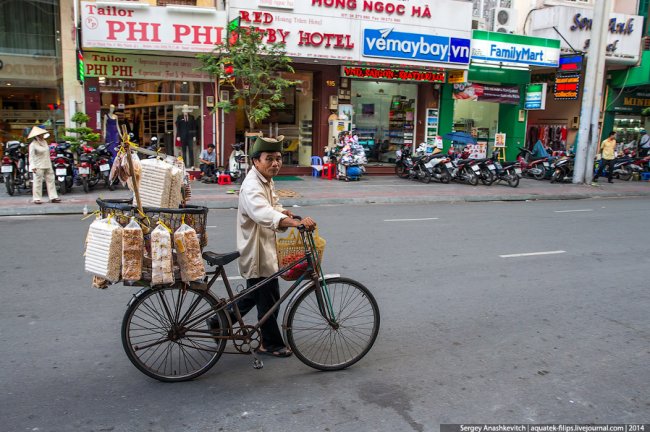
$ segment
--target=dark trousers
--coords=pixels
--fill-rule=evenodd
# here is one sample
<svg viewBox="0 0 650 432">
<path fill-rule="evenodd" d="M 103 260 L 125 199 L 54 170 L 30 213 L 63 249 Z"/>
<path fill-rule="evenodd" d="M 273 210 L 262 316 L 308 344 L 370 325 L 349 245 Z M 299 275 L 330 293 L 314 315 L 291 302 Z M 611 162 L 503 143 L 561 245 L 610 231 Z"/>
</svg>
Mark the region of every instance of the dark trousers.
<svg viewBox="0 0 650 432">
<path fill-rule="evenodd" d="M 186 140 L 181 140 L 182 146 L 182 151 L 184 162 L 186 167 L 190 167 L 194 165 L 194 156 L 193 141 L 190 139 Z M 187 156 L 189 151 L 189 157 Z"/>
<path fill-rule="evenodd" d="M 242 316 L 246 315 L 254 306 L 257 306 L 258 315 L 257 313 L 258 320 L 262 318 L 280 297 L 279 283 L 277 278 L 275 278 L 237 302 L 238 307 Z M 277 323 L 279 312 L 279 307 L 261 327 L 262 344 L 265 350 L 274 351 L 285 347 L 283 339 Z M 254 278 L 247 280 L 247 287 L 251 287 L 266 278 Z"/>
<path fill-rule="evenodd" d="M 215 168 L 214 164 L 200 164 L 200 169 L 204 176 L 208 177 L 212 177 L 215 173 Z"/>
<path fill-rule="evenodd" d="M 607 175 L 608 181 L 611 181 L 612 179 L 614 168 L 614 160 L 609 160 L 601 159 L 599 166 L 599 167 L 594 178 L 594 180 L 595 180 L 599 179 L 597 178 L 603 175 L 603 170 L 607 165 Z"/>
</svg>

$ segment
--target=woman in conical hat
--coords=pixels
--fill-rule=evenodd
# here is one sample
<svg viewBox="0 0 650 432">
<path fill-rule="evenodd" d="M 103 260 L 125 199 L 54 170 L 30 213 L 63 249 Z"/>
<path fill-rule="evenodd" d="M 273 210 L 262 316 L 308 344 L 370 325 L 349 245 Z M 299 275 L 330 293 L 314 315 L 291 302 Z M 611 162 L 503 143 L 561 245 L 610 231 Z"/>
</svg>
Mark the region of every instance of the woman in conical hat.
<svg viewBox="0 0 650 432">
<path fill-rule="evenodd" d="M 36 204 L 42 204 L 42 183 L 45 179 L 49 200 L 53 203 L 58 203 L 61 201 L 57 194 L 54 176 L 54 172 L 50 158 L 49 146 L 46 140 L 50 134 L 44 129 L 34 126 L 27 137 L 32 140 L 29 146 L 29 165 L 34 174 L 34 178 L 32 186 L 33 202 Z"/>
</svg>

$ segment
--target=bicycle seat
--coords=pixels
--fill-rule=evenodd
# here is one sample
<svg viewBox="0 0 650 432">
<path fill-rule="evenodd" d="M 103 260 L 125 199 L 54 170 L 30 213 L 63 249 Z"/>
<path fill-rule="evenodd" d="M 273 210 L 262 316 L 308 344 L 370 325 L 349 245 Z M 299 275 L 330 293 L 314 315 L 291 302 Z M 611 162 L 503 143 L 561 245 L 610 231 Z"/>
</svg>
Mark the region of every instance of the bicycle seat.
<svg viewBox="0 0 650 432">
<path fill-rule="evenodd" d="M 208 251 L 207 251 L 202 254 L 203 259 L 211 266 L 223 266 L 231 262 L 239 257 L 240 253 L 237 251 L 226 253 L 220 254 Z"/>
</svg>

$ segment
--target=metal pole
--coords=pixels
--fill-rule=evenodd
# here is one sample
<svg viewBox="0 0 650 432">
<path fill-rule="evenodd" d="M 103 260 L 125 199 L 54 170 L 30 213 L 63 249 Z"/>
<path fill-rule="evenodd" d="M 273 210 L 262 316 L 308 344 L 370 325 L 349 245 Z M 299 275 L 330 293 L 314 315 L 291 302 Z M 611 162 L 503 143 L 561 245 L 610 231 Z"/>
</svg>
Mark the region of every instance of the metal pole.
<svg viewBox="0 0 650 432">
<path fill-rule="evenodd" d="M 604 60 L 606 41 L 607 21 L 611 7 L 611 0 L 601 0 L 595 4 L 590 46 L 587 64 L 587 68 L 583 90 L 582 105 L 580 118 L 579 139 L 577 145 L 573 178 L 573 184 L 584 183 L 587 165 L 588 149 L 593 142 L 598 140 L 598 115 L 593 123 L 594 109 L 600 112 L 600 98 L 602 97 L 603 71 L 600 71 L 600 81 L 598 81 L 600 57 L 603 57 L 602 67 L 604 70 Z M 593 160 L 591 166 L 593 170 Z"/>
<path fill-rule="evenodd" d="M 594 27 L 600 34 L 600 45 L 598 48 L 598 59 L 596 67 L 597 71 L 594 92 L 594 103 L 592 108 L 591 127 L 593 132 L 589 146 L 587 151 L 585 167 L 585 183 L 592 183 L 593 175 L 594 160 L 599 142 L 601 136 L 599 126 L 601 115 L 601 109 L 604 103 L 603 94 L 603 89 L 605 85 L 605 68 L 608 26 L 612 0 L 602 0 L 601 3 L 603 9 L 602 14 L 602 25 L 598 27 Z"/>
</svg>

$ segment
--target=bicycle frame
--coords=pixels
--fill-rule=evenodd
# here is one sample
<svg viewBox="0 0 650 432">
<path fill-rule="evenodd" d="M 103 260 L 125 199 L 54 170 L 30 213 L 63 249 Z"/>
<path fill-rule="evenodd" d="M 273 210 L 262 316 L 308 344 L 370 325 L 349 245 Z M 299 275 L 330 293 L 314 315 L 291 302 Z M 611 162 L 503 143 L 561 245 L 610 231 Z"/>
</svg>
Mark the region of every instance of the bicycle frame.
<svg viewBox="0 0 650 432">
<path fill-rule="evenodd" d="M 272 275 L 254 285 L 243 290 L 235 295 L 229 282 L 224 267 L 219 265 L 214 271 L 205 273 L 212 276 L 207 285 L 208 291 L 220 276 L 223 280 L 229 299 L 219 304 L 217 308 L 204 312 L 185 324 L 190 327 L 220 311 L 226 311 L 229 321 L 230 319 L 227 309 L 232 306 L 238 324 L 243 328 L 245 325 L 237 304 L 238 301 L 261 287 L 269 281 L 279 276 L 289 270 L 307 261 L 308 266 L 304 274 L 300 276 L 256 324 L 252 326 L 257 333 L 260 328 L 273 314 L 288 297 L 306 280 L 311 280 L 316 287 L 316 295 L 319 311 L 331 326 L 336 329 L 339 325 L 334 314 L 326 283 L 322 273 L 311 233 L 301 228 L 300 232 L 305 248 L 305 256 L 280 269 Z M 233 340 L 247 338 L 243 335 L 239 336 L 232 334 L 216 335 L 205 336 L 211 338 Z M 229 328 L 233 327 L 233 322 L 229 322 Z M 192 309 L 187 314 L 191 315 Z M 205 333 L 211 333 L 208 329 Z M 323 284 L 319 283 L 322 279 Z"/>
</svg>

